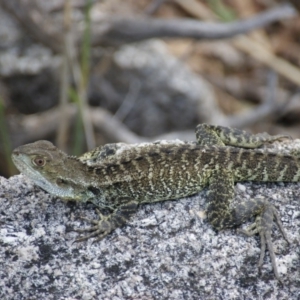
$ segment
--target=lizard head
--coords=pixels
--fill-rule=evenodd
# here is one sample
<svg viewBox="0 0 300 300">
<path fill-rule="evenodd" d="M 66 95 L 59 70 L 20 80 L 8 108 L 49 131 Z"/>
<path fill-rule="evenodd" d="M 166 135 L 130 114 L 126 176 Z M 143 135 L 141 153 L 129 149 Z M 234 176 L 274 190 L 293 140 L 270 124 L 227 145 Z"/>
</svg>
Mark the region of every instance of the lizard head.
<svg viewBox="0 0 300 300">
<path fill-rule="evenodd" d="M 50 142 L 42 140 L 33 143 L 21 146 L 15 149 L 12 154 L 12 160 L 20 172 L 30 178 L 37 185 L 51 194 L 66 199 L 71 199 L 76 200 L 80 198 L 79 196 L 80 192 L 70 177 L 79 162 L 76 158 L 68 156 L 67 154 L 61 151 Z"/>
</svg>

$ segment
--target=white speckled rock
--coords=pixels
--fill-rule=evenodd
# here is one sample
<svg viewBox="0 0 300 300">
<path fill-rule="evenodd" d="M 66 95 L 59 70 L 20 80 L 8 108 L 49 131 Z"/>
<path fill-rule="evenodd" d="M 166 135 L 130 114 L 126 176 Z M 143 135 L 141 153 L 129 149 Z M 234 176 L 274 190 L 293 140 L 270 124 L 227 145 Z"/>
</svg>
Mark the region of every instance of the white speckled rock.
<svg viewBox="0 0 300 300">
<path fill-rule="evenodd" d="M 300 252 L 299 248 L 300 232 L 300 184 L 257 184 L 243 183 L 243 188 L 236 188 L 237 197 L 241 198 L 261 196 L 270 198 L 280 212 L 284 226 L 292 243 L 289 248 L 277 229 L 274 230 L 273 239 L 277 257 L 278 269 L 285 283 L 283 287 L 274 277 L 268 252 L 260 275 L 256 264 L 259 257 L 259 237 L 249 238 L 236 234 L 235 230 L 226 230 L 217 234 L 203 218 L 205 206 L 206 190 L 191 198 L 141 206 L 138 212 L 126 226 L 117 230 L 96 245 L 91 242 L 72 243 L 77 235 L 69 228 L 87 226 L 79 220 L 79 216 L 96 217 L 92 204 L 77 205 L 54 198 L 35 186 L 21 174 L 8 179 L 0 178 L 0 214 L 1 218 L 0 237 L 0 299 L 148 299 L 300 299 Z"/>
</svg>

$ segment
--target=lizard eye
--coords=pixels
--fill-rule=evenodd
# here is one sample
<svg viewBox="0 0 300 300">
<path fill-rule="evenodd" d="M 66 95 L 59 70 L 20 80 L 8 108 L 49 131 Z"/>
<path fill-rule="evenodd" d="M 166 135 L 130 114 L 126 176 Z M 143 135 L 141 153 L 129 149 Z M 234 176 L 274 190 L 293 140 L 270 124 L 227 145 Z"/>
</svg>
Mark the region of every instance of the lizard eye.
<svg viewBox="0 0 300 300">
<path fill-rule="evenodd" d="M 35 165 L 39 167 L 43 167 L 44 166 L 46 162 L 44 158 L 37 158 L 33 159 L 34 166 Z"/>
</svg>

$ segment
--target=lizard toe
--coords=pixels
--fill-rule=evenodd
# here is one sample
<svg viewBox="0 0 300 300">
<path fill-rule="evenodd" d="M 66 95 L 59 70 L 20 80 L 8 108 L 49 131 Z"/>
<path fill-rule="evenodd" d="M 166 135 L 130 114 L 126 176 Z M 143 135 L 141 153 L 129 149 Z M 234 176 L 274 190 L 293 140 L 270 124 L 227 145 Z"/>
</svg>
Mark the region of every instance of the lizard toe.
<svg viewBox="0 0 300 300">
<path fill-rule="evenodd" d="M 81 242 L 97 236 L 97 238 L 100 234 L 100 238 L 99 238 L 95 240 L 98 241 L 102 239 L 106 234 L 107 236 L 107 232 L 105 235 L 100 229 L 98 230 L 97 230 L 88 235 L 81 237 L 75 240 L 75 242 Z M 93 243 L 95 242 L 94 240 Z"/>
<path fill-rule="evenodd" d="M 84 217 L 79 217 L 80 219 L 88 222 L 92 224 L 97 225 L 99 222 L 99 220 L 96 220 Z"/>
<path fill-rule="evenodd" d="M 79 238 L 75 240 L 75 242 L 79 242 L 90 239 L 90 238 L 97 237 L 97 239 L 93 242 L 95 242 L 99 241 L 113 230 L 111 223 L 107 220 L 107 216 L 102 219 L 97 221 L 96 220 L 92 220 L 85 218 L 81 218 L 83 219 L 95 225 L 96 226 L 93 226 L 82 229 L 78 228 L 72 230 L 79 233 L 85 233 L 90 232 L 90 234 Z"/>
<path fill-rule="evenodd" d="M 91 227 L 80 229 L 82 228 L 74 228 L 73 231 L 80 233 L 92 232 L 98 230 L 98 226 L 91 226 Z"/>
</svg>

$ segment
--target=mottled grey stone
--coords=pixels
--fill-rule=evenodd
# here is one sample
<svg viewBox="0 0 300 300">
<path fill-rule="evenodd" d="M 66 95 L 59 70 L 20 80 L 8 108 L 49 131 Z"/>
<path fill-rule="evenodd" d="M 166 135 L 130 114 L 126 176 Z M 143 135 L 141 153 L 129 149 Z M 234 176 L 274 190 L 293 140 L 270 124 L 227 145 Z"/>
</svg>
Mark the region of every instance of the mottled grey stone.
<svg viewBox="0 0 300 300">
<path fill-rule="evenodd" d="M 265 184 L 239 183 L 236 197 L 243 199 L 250 197 L 267 197 L 279 210 L 285 228 L 291 241 L 289 248 L 277 228 L 274 229 L 273 238 L 279 272 L 284 282 L 283 287 L 274 277 L 267 252 L 261 274 L 258 273 L 257 264 L 260 250 L 259 237 L 246 237 L 231 229 L 216 233 L 203 217 L 207 189 L 190 198 L 140 206 L 139 210 L 129 223 L 97 243 L 88 242 L 74 243 L 77 233 L 70 231 L 73 227 L 87 226 L 78 216 L 97 217 L 92 204 L 76 204 L 55 198 L 43 191 L 22 175 L 18 175 L 7 179 L 0 177 L 0 213 L 1 217 L 0 238 L 0 299 L 176 299 L 300 299 L 300 262 L 299 258 L 300 216 L 300 184 Z"/>
</svg>

